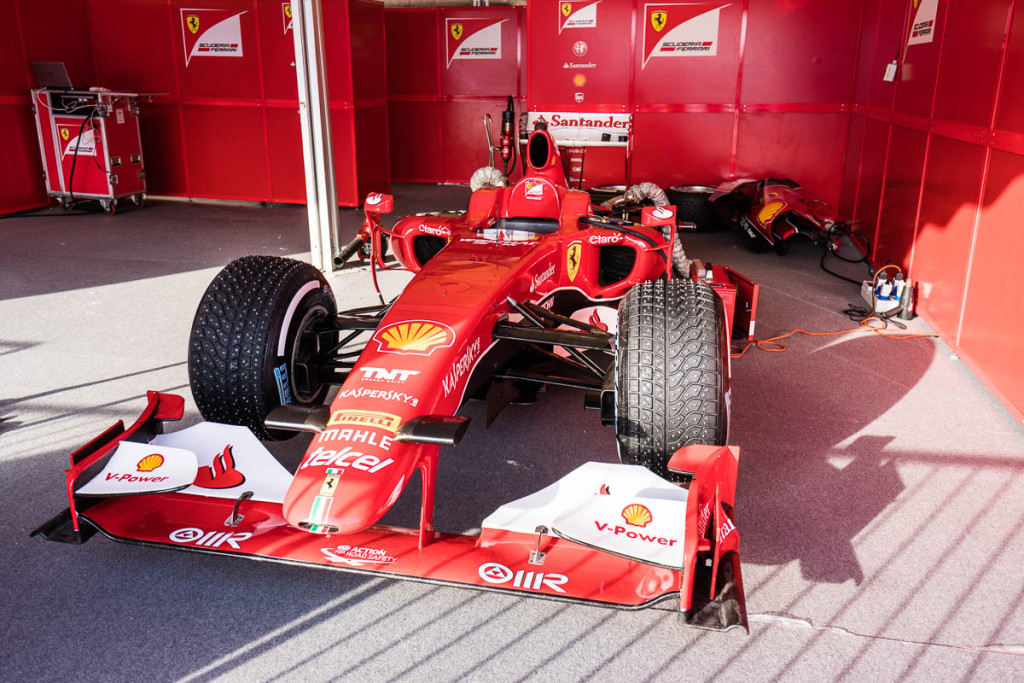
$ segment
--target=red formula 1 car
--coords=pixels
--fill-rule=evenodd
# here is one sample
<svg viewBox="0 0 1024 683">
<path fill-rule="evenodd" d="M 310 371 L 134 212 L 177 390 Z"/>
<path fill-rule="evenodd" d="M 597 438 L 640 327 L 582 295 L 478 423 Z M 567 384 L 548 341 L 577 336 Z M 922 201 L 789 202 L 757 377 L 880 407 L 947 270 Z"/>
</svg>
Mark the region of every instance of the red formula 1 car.
<svg viewBox="0 0 1024 683">
<path fill-rule="evenodd" d="M 718 629 L 747 627 L 733 508 L 739 450 L 728 445 L 729 355 L 726 306 L 708 283 L 671 277 L 675 215 L 669 207 L 646 207 L 641 224 L 592 217 L 587 193 L 568 189 L 556 146 L 546 130 L 535 130 L 527 145 L 525 177 L 511 187 L 476 190 L 464 216 L 409 216 L 386 231 L 379 217 L 393 208 L 391 196 L 369 195 L 365 216 L 377 267 L 384 233 L 401 265 L 417 273 L 398 298 L 388 304 L 339 313 L 327 280 L 308 264 L 276 257 L 243 257 L 224 268 L 205 292 L 194 321 L 189 358 L 191 390 L 206 423 L 164 434 L 162 425 L 183 415 L 183 398 L 152 392 L 144 414 L 127 429 L 119 423 L 72 455 L 66 481 L 70 507 L 34 532 L 53 541 L 82 542 L 98 531 L 116 540 L 257 558 L 622 608 L 676 600 L 685 624 Z M 480 535 L 446 534 L 433 529 L 435 475 L 441 447 L 457 445 L 469 421 L 455 413 L 469 397 L 486 399 L 488 422 L 509 402 L 527 399 L 545 384 L 579 388 L 617 435 L 620 462 L 589 462 L 535 494 L 499 505 L 482 523 Z M 419 529 L 406 529 L 378 524 L 418 470 L 422 484 Z M 286 438 L 299 430 L 316 433 L 295 473 L 282 467 L 259 441 Z"/>
</svg>

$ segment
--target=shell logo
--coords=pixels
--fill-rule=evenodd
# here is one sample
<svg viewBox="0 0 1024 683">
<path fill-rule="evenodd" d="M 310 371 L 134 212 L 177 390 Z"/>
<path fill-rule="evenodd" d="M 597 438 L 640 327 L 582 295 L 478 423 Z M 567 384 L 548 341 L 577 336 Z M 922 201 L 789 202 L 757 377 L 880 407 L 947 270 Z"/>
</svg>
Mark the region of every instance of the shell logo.
<svg viewBox="0 0 1024 683">
<path fill-rule="evenodd" d="M 759 222 L 765 225 L 771 221 L 785 208 L 786 204 L 780 201 L 776 201 L 765 205 L 758 214 L 757 218 Z"/>
<path fill-rule="evenodd" d="M 587 82 L 586 76 L 582 73 L 578 73 L 573 76 L 572 82 L 574 86 L 579 87 L 583 87 Z"/>
<path fill-rule="evenodd" d="M 631 504 L 624 508 L 621 513 L 622 518 L 629 524 L 633 526 L 646 527 L 653 519 L 651 512 L 646 506 L 639 504 Z"/>
<path fill-rule="evenodd" d="M 141 459 L 137 464 L 137 471 L 142 472 L 150 472 L 162 466 L 164 462 L 164 457 L 159 454 L 151 454 Z"/>
<path fill-rule="evenodd" d="M 455 332 L 446 324 L 429 321 L 416 320 L 396 323 L 386 326 L 378 331 L 373 338 L 377 343 L 380 351 L 393 353 L 428 356 L 438 348 L 451 347 L 455 341 Z"/>
</svg>

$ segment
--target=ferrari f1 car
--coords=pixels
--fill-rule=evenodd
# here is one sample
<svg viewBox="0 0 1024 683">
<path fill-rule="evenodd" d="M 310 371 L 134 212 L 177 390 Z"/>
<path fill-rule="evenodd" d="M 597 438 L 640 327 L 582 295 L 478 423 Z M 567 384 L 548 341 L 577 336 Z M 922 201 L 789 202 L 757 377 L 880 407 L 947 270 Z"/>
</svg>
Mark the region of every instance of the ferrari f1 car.
<svg viewBox="0 0 1024 683">
<path fill-rule="evenodd" d="M 183 415 L 183 398 L 151 391 L 143 416 L 126 429 L 120 422 L 73 454 L 65 478 L 70 507 L 34 532 L 50 540 L 82 543 L 98 531 L 114 540 L 265 559 L 621 608 L 636 608 L 674 599 L 685 624 L 709 628 L 747 627 L 733 507 L 739 450 L 727 444 L 730 388 L 727 307 L 708 283 L 672 275 L 675 215 L 671 207 L 645 207 L 641 223 L 594 217 L 587 193 L 567 188 L 558 150 L 547 131 L 539 128 L 528 138 L 525 176 L 512 186 L 474 191 L 465 215 L 410 215 L 387 230 L 379 218 L 394 208 L 391 196 L 371 193 L 364 205 L 375 270 L 387 266 L 381 247 L 385 234 L 398 263 L 416 273 L 397 300 L 377 306 L 338 312 L 333 291 L 318 269 L 283 257 L 253 256 L 233 261 L 216 276 L 200 302 L 191 333 L 189 371 L 192 394 L 206 423 L 166 434 L 162 425 Z M 532 495 L 502 504 L 482 522 L 480 535 L 443 534 L 433 528 L 435 476 L 442 446 L 456 446 L 469 425 L 457 410 L 470 397 L 486 400 L 488 422 L 510 402 L 530 400 L 544 384 L 576 388 L 616 433 L 620 462 L 589 462 Z M 418 530 L 378 524 L 418 470 L 422 488 Z M 315 435 L 295 473 L 281 466 L 261 443 L 306 431 Z"/>
</svg>

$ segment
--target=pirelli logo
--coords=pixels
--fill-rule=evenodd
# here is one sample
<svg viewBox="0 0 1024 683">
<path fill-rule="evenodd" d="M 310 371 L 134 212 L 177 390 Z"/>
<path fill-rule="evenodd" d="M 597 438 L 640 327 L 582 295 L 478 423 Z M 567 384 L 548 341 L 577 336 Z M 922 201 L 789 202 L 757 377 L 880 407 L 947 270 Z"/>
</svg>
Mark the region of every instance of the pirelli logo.
<svg viewBox="0 0 1024 683">
<path fill-rule="evenodd" d="M 366 427 L 372 427 L 386 430 L 392 433 L 396 432 L 401 422 L 401 418 L 393 414 L 376 411 L 342 410 L 333 412 L 327 426 L 349 424 Z"/>
</svg>

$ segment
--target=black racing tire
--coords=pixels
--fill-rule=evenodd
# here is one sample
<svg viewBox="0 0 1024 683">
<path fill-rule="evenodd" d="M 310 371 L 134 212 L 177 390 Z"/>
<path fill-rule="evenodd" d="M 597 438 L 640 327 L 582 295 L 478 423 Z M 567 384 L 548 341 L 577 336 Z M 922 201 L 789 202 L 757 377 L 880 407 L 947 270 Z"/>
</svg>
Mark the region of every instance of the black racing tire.
<svg viewBox="0 0 1024 683">
<path fill-rule="evenodd" d="M 205 420 L 248 427 L 262 440 L 283 440 L 295 435 L 293 431 L 267 429 L 265 419 L 271 409 L 284 403 L 307 404 L 322 402 L 328 388 L 312 378 L 296 383 L 295 365 L 300 362 L 304 368 L 319 350 L 318 343 L 330 341 L 318 338 L 315 332 L 324 322 L 333 320 L 337 311 L 335 299 L 324 276 L 310 264 L 291 259 L 269 256 L 247 256 L 231 262 L 214 278 L 201 299 L 191 330 L 188 363 L 190 386 L 198 409 Z M 287 395 L 282 395 L 274 370 L 286 366 L 290 386 Z"/>
<path fill-rule="evenodd" d="M 685 477 L 668 471 L 667 462 L 680 447 L 691 445 L 725 445 L 728 437 L 729 403 L 729 349 L 724 307 L 721 300 L 707 284 L 678 279 L 667 282 L 659 280 L 639 284 L 628 292 L 619 309 L 615 380 L 616 396 L 616 431 L 620 459 L 626 464 L 638 464 L 671 481 L 680 481 Z"/>
<path fill-rule="evenodd" d="M 695 224 L 697 232 L 709 232 L 719 230 L 722 226 L 722 222 L 714 206 L 710 200 L 710 196 L 715 188 L 708 186 L 673 186 L 665 191 L 670 204 L 676 205 L 678 223 L 691 222 Z"/>
</svg>

